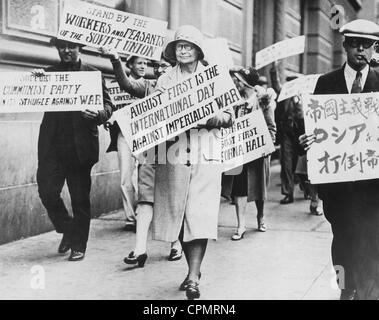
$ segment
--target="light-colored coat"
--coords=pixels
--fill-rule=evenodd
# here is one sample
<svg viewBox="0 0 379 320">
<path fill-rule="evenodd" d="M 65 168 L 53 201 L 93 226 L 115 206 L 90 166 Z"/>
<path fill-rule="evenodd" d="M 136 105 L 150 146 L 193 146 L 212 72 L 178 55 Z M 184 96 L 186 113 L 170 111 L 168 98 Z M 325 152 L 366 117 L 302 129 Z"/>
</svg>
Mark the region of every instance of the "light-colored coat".
<svg viewBox="0 0 379 320">
<path fill-rule="evenodd" d="M 193 139 L 189 139 L 190 135 L 188 131 L 178 136 L 176 142 L 169 147 L 187 151 L 186 157 L 189 162 L 158 164 L 155 173 L 155 190 L 154 213 L 152 228 L 153 239 L 171 242 L 177 240 L 181 229 L 183 225 L 183 240 L 187 242 L 196 239 L 217 239 L 217 228 L 221 189 L 221 180 L 222 166 L 220 160 L 219 145 L 221 141 L 210 131 L 204 129 L 199 132 L 198 139 L 204 139 L 212 138 L 214 148 L 203 147 L 198 142 L 195 147 Z M 176 66 L 158 80 L 157 88 L 166 87 L 181 80 L 180 66 Z M 231 115 L 225 112 L 221 113 L 207 122 L 208 129 L 223 126 L 232 126 Z M 204 68 L 199 62 L 197 72 Z M 167 154 L 171 153 L 169 148 Z"/>
</svg>

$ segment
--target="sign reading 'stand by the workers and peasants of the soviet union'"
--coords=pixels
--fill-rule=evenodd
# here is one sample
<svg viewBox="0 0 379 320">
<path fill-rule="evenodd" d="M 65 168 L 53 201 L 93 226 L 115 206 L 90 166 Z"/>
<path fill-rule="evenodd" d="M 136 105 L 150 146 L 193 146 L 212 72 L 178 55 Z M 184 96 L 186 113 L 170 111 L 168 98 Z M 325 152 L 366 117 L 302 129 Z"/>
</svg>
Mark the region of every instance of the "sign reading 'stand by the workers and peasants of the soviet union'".
<svg viewBox="0 0 379 320">
<path fill-rule="evenodd" d="M 129 143 L 132 153 L 137 155 L 200 124 L 205 124 L 207 120 L 211 118 L 221 111 L 243 102 L 229 74 L 228 69 L 219 65 L 209 65 L 202 70 L 166 88 L 159 90 L 145 98 L 141 99 L 130 105 L 130 107 L 121 109 L 115 112 L 115 117 L 125 137 L 131 137 Z"/>
<path fill-rule="evenodd" d="M 167 31 L 167 26 L 168 22 L 99 6 L 86 2 L 73 0 L 64 2 L 64 8 L 58 33 L 58 38 L 78 43 L 96 48 L 106 47 L 115 49 L 117 52 L 122 53 L 139 56 L 149 59 L 156 60 L 160 60 Z"/>
<path fill-rule="evenodd" d="M 303 53 L 305 50 L 305 41 L 306 39 L 304 35 L 289 39 L 278 42 L 257 52 L 256 55 L 256 64 L 255 68 L 258 70 L 271 63 L 291 56 Z"/>
<path fill-rule="evenodd" d="M 249 162 L 270 154 L 276 150 L 273 143 L 261 109 L 257 109 L 245 115 L 236 119 L 235 122 L 231 128 L 222 128 L 222 135 L 221 158 L 224 165 L 223 171 L 227 171 L 230 170 Z"/>
<path fill-rule="evenodd" d="M 0 113 L 46 112 L 47 111 L 79 111 L 87 109 L 92 110 L 99 110 L 103 108 L 103 96 L 101 75 L 100 71 L 85 71 L 81 72 L 48 72 L 42 76 L 35 76 L 30 73 L 20 72 L 5 72 L 1 74 L 0 83 Z"/>
<path fill-rule="evenodd" d="M 360 94 L 325 95 L 304 95 L 303 100 L 305 124 L 307 134 L 315 133 L 316 139 L 307 154 L 308 164 L 308 174 L 311 182 L 316 184 L 373 179 L 379 177 L 379 93 L 362 93 Z"/>
</svg>

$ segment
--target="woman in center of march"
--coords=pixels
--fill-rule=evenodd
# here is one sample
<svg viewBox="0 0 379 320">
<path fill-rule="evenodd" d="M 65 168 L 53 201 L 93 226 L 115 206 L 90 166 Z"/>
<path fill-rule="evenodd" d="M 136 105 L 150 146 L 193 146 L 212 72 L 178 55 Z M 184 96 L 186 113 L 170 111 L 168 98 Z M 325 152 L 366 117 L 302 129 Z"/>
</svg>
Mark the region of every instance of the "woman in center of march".
<svg viewBox="0 0 379 320">
<path fill-rule="evenodd" d="M 199 284 L 201 264 L 206 250 L 208 239 L 216 239 L 219 207 L 220 203 L 222 166 L 220 160 L 221 154 L 214 150 L 221 150 L 217 146 L 221 141 L 212 129 L 232 126 L 232 113 L 221 111 L 214 117 L 194 129 L 199 129 L 194 140 L 192 129 L 187 131 L 176 137 L 176 141 L 167 141 L 167 163 L 156 165 L 154 215 L 153 220 L 152 232 L 154 240 L 161 240 L 171 242 L 180 237 L 188 266 L 188 273 L 178 290 L 186 291 L 187 299 L 200 298 Z M 177 63 L 174 68 L 159 78 L 156 88 L 165 89 L 183 80 L 192 74 L 200 72 L 205 69 L 204 54 L 202 47 L 203 34 L 193 26 L 186 25 L 178 28 L 172 41 L 168 43 L 164 53 L 167 58 Z M 185 159 L 169 159 L 170 147 L 175 145 L 180 154 L 184 149 Z M 209 144 L 199 143 L 206 140 L 214 142 Z M 194 151 L 196 156 L 191 155 Z"/>
</svg>

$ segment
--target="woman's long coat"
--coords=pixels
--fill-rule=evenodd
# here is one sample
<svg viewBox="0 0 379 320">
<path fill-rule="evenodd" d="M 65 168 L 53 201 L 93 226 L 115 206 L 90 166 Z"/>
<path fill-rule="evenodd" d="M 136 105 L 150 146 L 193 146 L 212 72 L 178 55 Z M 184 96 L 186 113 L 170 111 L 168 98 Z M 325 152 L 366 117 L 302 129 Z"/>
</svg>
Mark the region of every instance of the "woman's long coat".
<svg viewBox="0 0 379 320">
<path fill-rule="evenodd" d="M 222 166 L 220 159 L 220 149 L 221 140 L 210 131 L 204 128 L 199 134 L 198 139 L 211 138 L 213 142 L 212 148 L 201 147 L 199 143 L 193 144 L 197 140 L 189 139 L 190 135 L 189 131 L 183 133 L 176 138 L 177 141 L 168 146 L 167 159 L 175 151 L 185 153 L 181 163 L 172 163 L 172 159 L 165 164 L 157 164 L 155 175 L 155 190 L 154 213 L 152 227 L 153 239 L 171 242 L 177 240 L 183 225 L 183 240 L 187 242 L 196 239 L 217 239 L 217 233 L 218 215 L 220 203 Z M 171 84 L 178 82 L 182 78 L 180 68 L 176 66 L 158 80 L 157 88 L 166 88 Z M 218 116 L 211 119 L 214 127 L 232 125 L 231 115 L 222 111 Z M 200 71 L 204 67 L 199 63 L 196 72 Z"/>
<path fill-rule="evenodd" d="M 267 187 L 269 183 L 270 175 L 270 156 L 265 156 L 267 157 L 260 158 L 245 164 L 243 170 L 245 171 L 242 173 L 247 175 L 247 201 L 249 202 L 259 200 L 267 200 Z M 258 101 L 257 97 L 253 96 L 248 99 L 245 104 L 236 108 L 236 117 L 239 117 L 251 112 L 254 109 L 260 108 L 261 109 L 273 143 L 275 143 L 276 127 L 274 116 L 275 102 L 276 95 L 270 91 L 270 103 L 267 105 L 261 105 Z M 235 179 L 231 182 L 233 183 L 242 180 Z"/>
</svg>

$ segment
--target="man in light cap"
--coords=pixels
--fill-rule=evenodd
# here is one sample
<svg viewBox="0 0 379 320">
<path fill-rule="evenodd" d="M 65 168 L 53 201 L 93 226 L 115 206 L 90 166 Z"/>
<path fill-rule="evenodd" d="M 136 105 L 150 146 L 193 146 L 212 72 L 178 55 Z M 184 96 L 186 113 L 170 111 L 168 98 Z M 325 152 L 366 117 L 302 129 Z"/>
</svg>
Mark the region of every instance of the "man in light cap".
<svg viewBox="0 0 379 320">
<path fill-rule="evenodd" d="M 46 112 L 41 123 L 38 142 L 38 159 L 37 180 L 39 196 L 56 231 L 63 234 L 58 250 L 61 255 L 71 250 L 69 261 L 78 261 L 83 259 L 86 251 L 90 227 L 91 211 L 90 195 L 91 187 L 91 169 L 99 161 L 99 134 L 97 126 L 106 122 L 112 114 L 113 106 L 103 78 L 102 80 L 103 109 L 99 110 L 52 112 Z M 46 72 L 79 72 L 98 71 L 95 68 L 83 62 L 80 57 L 82 45 L 74 42 L 54 38 L 49 42 L 56 47 L 60 58 L 60 62 L 43 70 L 36 69 L 32 72 L 38 77 Z M 66 181 L 72 204 L 73 217 L 70 216 L 61 196 L 62 189 Z"/>
<path fill-rule="evenodd" d="M 325 216 L 330 223 L 333 231 L 332 258 L 341 291 L 341 300 L 365 299 L 379 299 L 379 178 L 361 181 L 352 181 L 340 183 L 334 183 L 319 185 L 319 196 L 323 200 Z M 317 83 L 314 94 L 341 94 L 379 92 L 379 72 L 368 65 L 374 51 L 374 44 L 379 38 L 379 26 L 372 22 L 359 19 L 348 23 L 340 29 L 340 33 L 345 36 L 343 45 L 347 55 L 347 62 L 339 69 L 326 74 L 320 77 Z M 307 151 L 315 139 L 314 135 L 301 135 L 300 142 Z"/>
</svg>

